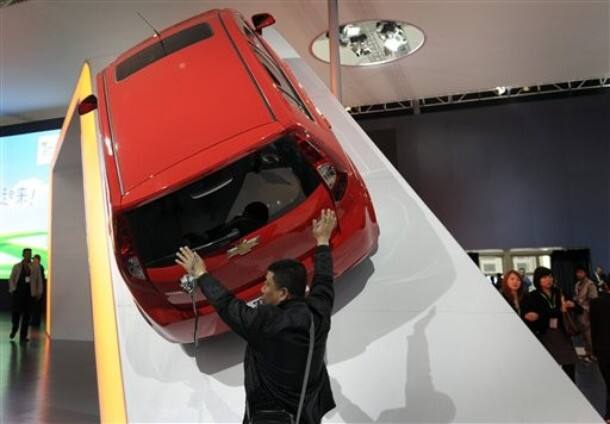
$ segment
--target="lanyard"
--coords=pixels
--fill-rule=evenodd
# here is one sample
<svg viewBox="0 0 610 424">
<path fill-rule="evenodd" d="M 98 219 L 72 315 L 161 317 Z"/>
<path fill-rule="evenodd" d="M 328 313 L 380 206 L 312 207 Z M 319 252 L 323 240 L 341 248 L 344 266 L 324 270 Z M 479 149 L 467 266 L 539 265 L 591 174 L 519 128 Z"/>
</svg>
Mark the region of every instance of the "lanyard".
<svg viewBox="0 0 610 424">
<path fill-rule="evenodd" d="M 551 295 L 551 299 L 543 292 L 541 290 L 541 294 L 551 309 L 554 310 L 556 307 L 556 300 L 555 296 Z"/>
</svg>

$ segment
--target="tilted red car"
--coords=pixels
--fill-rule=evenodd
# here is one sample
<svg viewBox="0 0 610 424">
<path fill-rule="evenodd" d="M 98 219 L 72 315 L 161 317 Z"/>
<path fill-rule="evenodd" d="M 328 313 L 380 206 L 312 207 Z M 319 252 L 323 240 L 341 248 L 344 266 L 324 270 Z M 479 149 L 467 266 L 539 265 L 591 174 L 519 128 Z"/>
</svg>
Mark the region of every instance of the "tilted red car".
<svg viewBox="0 0 610 424">
<path fill-rule="evenodd" d="M 173 26 L 124 53 L 97 75 L 99 112 L 111 209 L 116 259 L 123 276 L 140 309 L 151 325 L 168 340 L 184 343 L 193 341 L 194 315 L 191 298 L 180 289 L 179 281 L 183 272 L 174 262 L 178 246 L 189 245 L 205 258 L 209 270 L 240 298 L 250 302 L 259 297 L 268 264 L 281 258 L 298 258 L 311 274 L 314 245 L 310 224 L 323 208 L 333 208 L 340 222 L 331 242 L 337 276 L 359 263 L 376 248 L 379 232 L 372 203 L 364 183 L 335 138 L 326 119 L 315 108 L 288 68 L 235 10 L 212 10 Z M 200 320 L 198 337 L 211 336 L 228 330 L 199 291 L 196 298 Z M 270 15 L 255 30 L 269 23 Z"/>
</svg>

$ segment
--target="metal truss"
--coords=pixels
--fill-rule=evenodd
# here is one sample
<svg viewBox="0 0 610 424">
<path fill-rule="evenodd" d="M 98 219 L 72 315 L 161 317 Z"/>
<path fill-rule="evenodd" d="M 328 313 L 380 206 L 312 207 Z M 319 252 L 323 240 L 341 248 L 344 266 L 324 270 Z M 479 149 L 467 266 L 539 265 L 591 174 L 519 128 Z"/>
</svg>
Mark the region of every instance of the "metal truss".
<svg viewBox="0 0 610 424">
<path fill-rule="evenodd" d="M 500 94 L 501 90 L 492 90 L 417 99 L 410 99 L 396 102 L 350 107 L 346 108 L 352 116 L 360 116 L 370 114 L 378 114 L 388 112 L 400 112 L 419 114 L 423 110 L 446 106 L 458 105 L 488 101 L 499 101 L 511 99 L 544 95 L 566 93 L 595 89 L 610 88 L 610 77 L 599 78 L 520 87 L 505 87 L 505 91 Z"/>
</svg>

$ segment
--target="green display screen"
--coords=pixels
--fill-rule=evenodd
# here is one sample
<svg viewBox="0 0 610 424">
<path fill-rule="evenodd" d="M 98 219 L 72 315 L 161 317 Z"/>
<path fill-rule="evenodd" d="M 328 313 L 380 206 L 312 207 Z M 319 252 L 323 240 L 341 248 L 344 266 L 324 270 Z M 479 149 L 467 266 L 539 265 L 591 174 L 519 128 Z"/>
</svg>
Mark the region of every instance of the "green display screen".
<svg viewBox="0 0 610 424">
<path fill-rule="evenodd" d="M 50 166 L 56 144 L 59 137 L 60 130 L 51 130 L 0 137 L 0 279 L 8 279 L 13 265 L 21 260 L 23 248 L 30 247 L 33 255 L 37 254 L 41 256 L 43 265 L 48 269 L 49 184 Z"/>
</svg>

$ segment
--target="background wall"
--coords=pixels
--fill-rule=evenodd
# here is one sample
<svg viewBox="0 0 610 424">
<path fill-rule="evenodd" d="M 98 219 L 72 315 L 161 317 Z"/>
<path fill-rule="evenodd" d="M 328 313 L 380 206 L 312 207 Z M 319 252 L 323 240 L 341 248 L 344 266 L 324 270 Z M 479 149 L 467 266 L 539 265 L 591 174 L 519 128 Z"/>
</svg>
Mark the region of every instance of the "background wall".
<svg viewBox="0 0 610 424">
<path fill-rule="evenodd" d="M 410 184 L 465 249 L 474 249 L 561 246 L 571 248 L 587 247 L 591 249 L 592 263 L 610 267 L 610 92 L 565 98 L 514 103 L 396 117 L 363 119 L 358 122 L 390 159 Z"/>
</svg>

